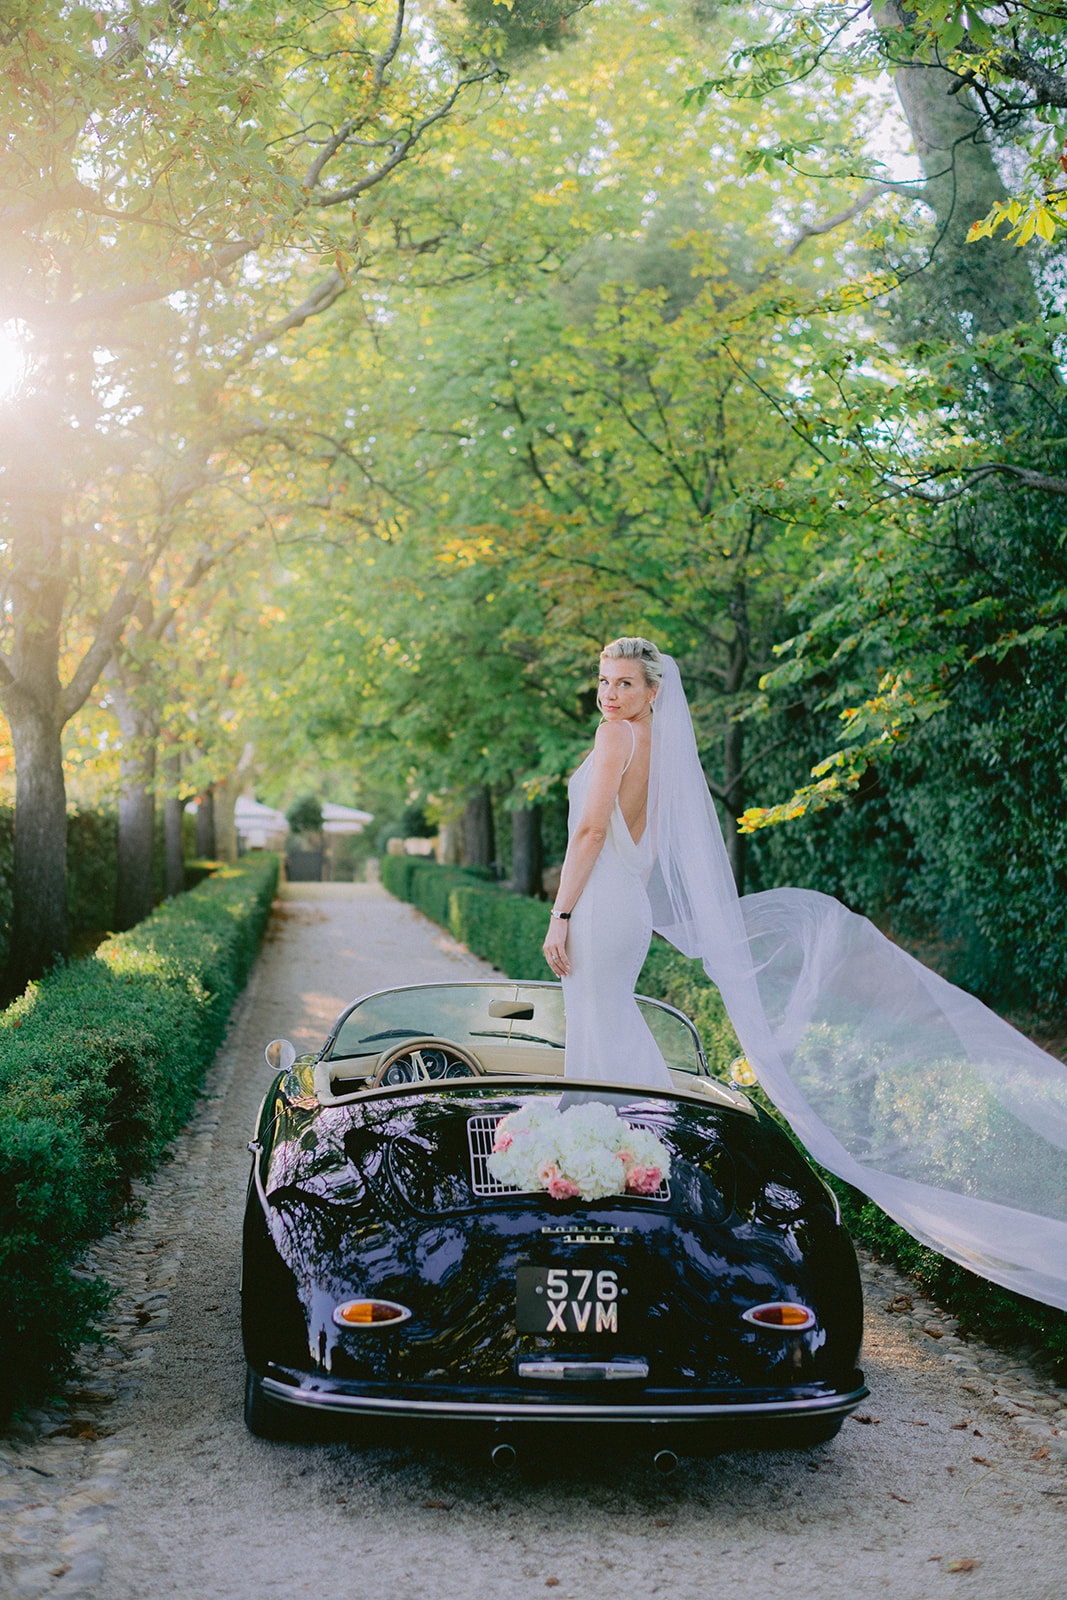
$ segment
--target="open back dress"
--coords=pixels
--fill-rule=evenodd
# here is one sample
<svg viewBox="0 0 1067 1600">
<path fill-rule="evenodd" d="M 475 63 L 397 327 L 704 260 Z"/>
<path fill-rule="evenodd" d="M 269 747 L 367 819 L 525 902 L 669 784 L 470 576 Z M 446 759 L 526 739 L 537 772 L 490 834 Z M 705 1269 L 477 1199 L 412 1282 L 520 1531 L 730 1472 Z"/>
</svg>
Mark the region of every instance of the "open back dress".
<svg viewBox="0 0 1067 1600">
<path fill-rule="evenodd" d="M 648 865 L 641 843 L 634 842 L 616 797 L 602 851 L 570 916 L 567 947 L 572 973 L 562 979 L 566 1016 L 565 1076 L 670 1089 L 673 1085 L 668 1069 L 633 995 L 649 947 L 652 930 L 652 912 L 644 881 Z M 573 835 L 582 815 L 592 778 L 592 752 L 574 773 L 569 784 L 569 832 Z M 632 747 L 628 767 L 636 747 L 636 737 L 631 726 Z"/>
</svg>

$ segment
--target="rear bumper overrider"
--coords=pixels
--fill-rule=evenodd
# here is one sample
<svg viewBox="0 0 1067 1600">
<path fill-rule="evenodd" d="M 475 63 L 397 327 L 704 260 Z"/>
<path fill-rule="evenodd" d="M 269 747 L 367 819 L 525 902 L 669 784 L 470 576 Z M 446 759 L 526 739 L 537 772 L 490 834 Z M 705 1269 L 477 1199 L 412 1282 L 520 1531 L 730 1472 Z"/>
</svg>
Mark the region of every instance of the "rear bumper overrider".
<svg viewBox="0 0 1067 1600">
<path fill-rule="evenodd" d="M 340 1416 L 448 1422 L 507 1423 L 613 1423 L 637 1425 L 756 1424 L 846 1417 L 870 1394 L 859 1371 L 853 1373 L 853 1388 L 836 1390 L 826 1385 L 809 1385 L 783 1394 L 764 1391 L 732 1399 L 721 1393 L 705 1396 L 689 1391 L 642 1392 L 640 1398 L 599 1400 L 585 1392 L 571 1396 L 469 1391 L 450 1397 L 437 1388 L 422 1393 L 389 1387 L 372 1388 L 347 1381 L 272 1367 L 262 1379 L 263 1395 L 273 1403 Z"/>
</svg>

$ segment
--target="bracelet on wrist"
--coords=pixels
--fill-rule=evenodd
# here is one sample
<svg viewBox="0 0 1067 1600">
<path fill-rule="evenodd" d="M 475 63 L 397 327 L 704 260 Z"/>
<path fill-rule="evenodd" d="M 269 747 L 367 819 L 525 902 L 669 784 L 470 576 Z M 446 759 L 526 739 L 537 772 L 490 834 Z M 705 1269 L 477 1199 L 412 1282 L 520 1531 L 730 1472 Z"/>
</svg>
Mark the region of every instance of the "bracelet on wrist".
<svg viewBox="0 0 1067 1600">
<path fill-rule="evenodd" d="M 551 917 L 559 920 L 570 921 L 572 913 L 568 912 L 562 912 L 552 909 L 550 913 Z"/>
</svg>

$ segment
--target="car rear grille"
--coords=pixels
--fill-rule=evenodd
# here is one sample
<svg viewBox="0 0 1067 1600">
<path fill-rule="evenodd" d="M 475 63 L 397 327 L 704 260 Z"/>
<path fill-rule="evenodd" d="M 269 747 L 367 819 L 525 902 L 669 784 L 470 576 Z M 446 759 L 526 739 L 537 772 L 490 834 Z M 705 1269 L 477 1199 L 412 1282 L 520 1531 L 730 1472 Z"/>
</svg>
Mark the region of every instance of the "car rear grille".
<svg viewBox="0 0 1067 1600">
<path fill-rule="evenodd" d="M 517 1187 L 505 1184 L 493 1176 L 489 1167 L 489 1157 L 492 1153 L 496 1129 L 503 1116 L 499 1114 L 479 1114 L 469 1118 L 467 1126 L 468 1141 L 471 1159 L 472 1187 L 476 1195 L 484 1197 L 521 1193 Z"/>
<path fill-rule="evenodd" d="M 493 1175 L 489 1167 L 489 1158 L 492 1153 L 496 1130 L 504 1114 L 477 1114 L 468 1119 L 467 1128 L 471 1165 L 472 1188 L 475 1195 L 481 1197 L 516 1195 L 524 1192 L 517 1187 L 503 1183 Z M 654 1193 L 639 1198 L 661 1202 L 670 1200 L 670 1184 L 665 1179 Z M 629 1125 L 655 1131 L 650 1124 L 633 1119 Z M 619 1199 L 639 1197 L 619 1195 Z"/>
</svg>

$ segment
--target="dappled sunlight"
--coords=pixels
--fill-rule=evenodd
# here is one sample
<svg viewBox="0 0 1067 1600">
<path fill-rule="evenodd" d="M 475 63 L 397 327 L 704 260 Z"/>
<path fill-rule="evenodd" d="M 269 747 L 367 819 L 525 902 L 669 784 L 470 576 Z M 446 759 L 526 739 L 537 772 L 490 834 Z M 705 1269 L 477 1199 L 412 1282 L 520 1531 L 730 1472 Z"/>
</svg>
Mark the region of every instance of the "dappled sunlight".
<svg viewBox="0 0 1067 1600">
<path fill-rule="evenodd" d="M 0 404 L 16 398 L 29 371 L 29 356 L 20 325 L 12 320 L 0 325 Z"/>
</svg>

